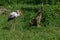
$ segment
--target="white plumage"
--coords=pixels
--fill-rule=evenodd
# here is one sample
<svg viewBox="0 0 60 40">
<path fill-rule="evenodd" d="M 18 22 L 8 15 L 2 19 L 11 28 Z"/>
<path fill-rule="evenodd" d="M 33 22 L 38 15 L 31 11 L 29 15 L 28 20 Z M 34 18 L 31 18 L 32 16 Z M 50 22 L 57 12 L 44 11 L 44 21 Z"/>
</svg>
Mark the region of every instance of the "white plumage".
<svg viewBox="0 0 60 40">
<path fill-rule="evenodd" d="M 17 17 L 21 15 L 16 12 L 12 12 L 11 14 L 10 12 L 10 17 L 12 14 L 12 17 Z"/>
<path fill-rule="evenodd" d="M 21 11 L 19 10 L 16 11 L 18 12 L 14 12 L 10 13 L 9 18 L 8 16 L 8 21 L 9 21 L 18 17 L 19 15 L 20 17 Z"/>
</svg>

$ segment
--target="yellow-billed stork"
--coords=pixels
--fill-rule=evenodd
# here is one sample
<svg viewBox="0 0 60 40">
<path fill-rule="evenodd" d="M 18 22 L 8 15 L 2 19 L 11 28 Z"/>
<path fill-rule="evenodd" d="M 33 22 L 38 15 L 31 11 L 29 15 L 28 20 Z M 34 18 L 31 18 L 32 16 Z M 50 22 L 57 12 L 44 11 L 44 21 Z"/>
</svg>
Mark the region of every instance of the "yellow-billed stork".
<svg viewBox="0 0 60 40">
<path fill-rule="evenodd" d="M 12 24 L 13 27 L 15 27 L 15 20 L 19 15 L 20 17 L 20 13 L 23 17 L 23 13 L 22 15 L 21 10 L 17 10 L 16 12 L 11 12 L 9 16 L 7 21 L 9 21 L 14 20 L 14 24 Z M 14 28 L 14 29 L 15 29 L 16 28 Z"/>
<path fill-rule="evenodd" d="M 20 13 L 23 17 L 23 13 L 22 15 L 21 10 L 17 10 L 17 12 L 14 12 L 10 13 L 9 18 L 8 16 L 8 21 L 12 20 L 18 17 L 19 15 L 20 17 Z"/>
</svg>

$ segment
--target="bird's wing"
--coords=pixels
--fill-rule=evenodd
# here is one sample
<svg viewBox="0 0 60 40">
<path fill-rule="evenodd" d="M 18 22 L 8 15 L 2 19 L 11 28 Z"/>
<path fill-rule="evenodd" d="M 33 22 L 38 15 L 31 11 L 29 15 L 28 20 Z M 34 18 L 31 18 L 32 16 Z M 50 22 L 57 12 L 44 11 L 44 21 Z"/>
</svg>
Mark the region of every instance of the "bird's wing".
<svg viewBox="0 0 60 40">
<path fill-rule="evenodd" d="M 17 17 L 17 13 L 15 12 L 13 12 L 9 14 L 11 15 L 9 16 L 13 17 Z"/>
</svg>

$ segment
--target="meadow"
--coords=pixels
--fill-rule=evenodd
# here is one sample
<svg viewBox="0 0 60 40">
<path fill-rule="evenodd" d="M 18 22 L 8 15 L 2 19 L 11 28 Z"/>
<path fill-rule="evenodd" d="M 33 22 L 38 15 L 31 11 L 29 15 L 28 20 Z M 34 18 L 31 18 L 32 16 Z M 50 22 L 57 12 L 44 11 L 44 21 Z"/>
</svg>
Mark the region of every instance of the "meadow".
<svg viewBox="0 0 60 40">
<path fill-rule="evenodd" d="M 15 31 L 14 29 L 11 25 L 12 21 L 8 22 L 7 21 L 8 16 L 6 14 L 6 16 L 2 14 L 0 14 L 0 40 L 60 40 L 60 6 L 58 5 L 49 5 L 47 4 L 43 6 L 42 18 L 41 22 L 41 26 L 42 27 L 38 28 L 35 26 L 33 26 L 29 27 L 28 24 L 32 19 L 33 18 L 36 16 L 37 12 L 41 6 L 41 4 L 36 5 L 26 4 L 16 4 L 12 5 L 5 5 L 0 7 L 4 7 L 10 10 L 9 13 L 13 11 L 16 11 L 17 9 L 21 9 L 24 16 L 24 17 L 21 16 L 17 18 L 16 19 Z M 11 27 L 12 27 L 12 28 L 11 29 Z"/>
</svg>

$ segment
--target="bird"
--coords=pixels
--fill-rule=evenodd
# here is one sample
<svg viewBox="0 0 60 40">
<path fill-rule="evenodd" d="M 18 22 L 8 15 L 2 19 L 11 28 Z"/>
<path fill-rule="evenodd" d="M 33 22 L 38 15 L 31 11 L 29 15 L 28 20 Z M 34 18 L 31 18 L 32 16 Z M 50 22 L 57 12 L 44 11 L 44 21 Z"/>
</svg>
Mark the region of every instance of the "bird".
<svg viewBox="0 0 60 40">
<path fill-rule="evenodd" d="M 10 21 L 18 17 L 19 15 L 20 17 L 20 13 L 23 17 L 23 13 L 22 15 L 21 10 L 17 10 L 17 12 L 11 12 L 9 16 L 7 21 Z"/>
<path fill-rule="evenodd" d="M 15 29 L 15 19 L 21 15 L 23 16 L 23 13 L 22 15 L 21 10 L 17 10 L 16 12 L 11 12 L 8 17 L 7 21 L 10 22 L 8 21 L 14 20 L 12 22 L 12 26 L 10 27 L 14 27 L 14 31 Z"/>
</svg>

